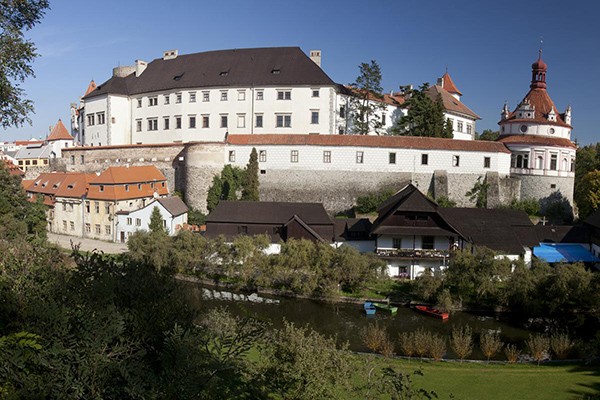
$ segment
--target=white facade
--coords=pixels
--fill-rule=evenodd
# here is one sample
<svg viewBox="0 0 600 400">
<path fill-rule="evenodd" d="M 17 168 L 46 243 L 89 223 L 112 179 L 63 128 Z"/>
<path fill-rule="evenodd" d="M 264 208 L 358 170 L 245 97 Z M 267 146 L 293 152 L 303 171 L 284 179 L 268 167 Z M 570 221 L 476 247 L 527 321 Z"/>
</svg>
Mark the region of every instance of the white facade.
<svg viewBox="0 0 600 400">
<path fill-rule="evenodd" d="M 163 220 L 163 226 L 171 237 L 176 234 L 181 226 L 187 223 L 187 212 L 178 216 L 174 216 L 158 201 L 154 201 L 141 208 L 127 212 L 121 212 L 116 215 L 116 229 L 117 233 L 115 241 L 125 242 L 135 231 L 148 231 L 151 217 L 154 207 L 158 207 Z"/>
<path fill-rule="evenodd" d="M 444 117 L 449 120 L 452 125 L 453 129 L 453 138 L 459 140 L 474 140 L 474 137 L 476 129 L 476 120 L 472 118 L 454 113 L 445 112 Z"/>
</svg>

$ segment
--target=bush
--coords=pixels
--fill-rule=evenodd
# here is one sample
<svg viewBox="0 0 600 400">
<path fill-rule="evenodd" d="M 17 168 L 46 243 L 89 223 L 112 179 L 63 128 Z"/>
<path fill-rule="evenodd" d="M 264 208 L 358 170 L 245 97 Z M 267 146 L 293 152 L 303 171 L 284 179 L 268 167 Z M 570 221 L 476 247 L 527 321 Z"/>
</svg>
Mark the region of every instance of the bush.
<svg viewBox="0 0 600 400">
<path fill-rule="evenodd" d="M 399 332 L 399 344 L 402 354 L 410 358 L 416 353 L 414 337 L 413 333 L 409 332 Z"/>
<path fill-rule="evenodd" d="M 421 358 L 427 355 L 428 347 L 428 337 L 426 332 L 421 328 L 414 331 L 412 335 L 414 343 L 415 354 Z"/>
<path fill-rule="evenodd" d="M 512 344 L 507 344 L 504 350 L 504 352 L 509 363 L 516 363 L 518 360 L 521 354 L 519 349 L 518 349 L 516 345 Z"/>
<path fill-rule="evenodd" d="M 562 360 L 566 359 L 574 346 L 574 342 L 572 341 L 567 333 L 554 333 L 550 338 L 550 346 L 553 352 L 558 359 Z"/>
<path fill-rule="evenodd" d="M 458 356 L 461 362 L 472 353 L 473 347 L 472 329 L 467 325 L 463 327 L 454 327 L 452 331 L 451 338 L 451 346 L 453 350 Z"/>
<path fill-rule="evenodd" d="M 526 345 L 532 357 L 539 365 L 542 360 L 549 356 L 550 342 L 549 338 L 544 335 L 530 335 L 528 340 L 526 341 Z"/>
<path fill-rule="evenodd" d="M 487 358 L 489 363 L 490 358 L 500 351 L 502 349 L 503 345 L 498 334 L 490 331 L 486 331 L 481 333 L 480 338 L 480 347 L 483 353 Z"/>
<path fill-rule="evenodd" d="M 355 210 L 360 213 L 365 214 L 372 213 L 376 211 L 377 209 L 383 202 L 396 193 L 394 189 L 388 188 L 378 193 L 370 193 L 364 196 L 357 197 Z"/>
<path fill-rule="evenodd" d="M 377 324 L 371 324 L 366 327 L 361 331 L 360 335 L 361 339 L 368 349 L 374 352 L 379 353 L 387 357 L 393 356 L 393 344 L 390 339 L 385 329 Z"/>
<path fill-rule="evenodd" d="M 427 343 L 428 344 L 427 355 L 437 361 L 442 359 L 446 352 L 446 341 L 445 337 L 434 333 L 428 332 Z"/>
</svg>

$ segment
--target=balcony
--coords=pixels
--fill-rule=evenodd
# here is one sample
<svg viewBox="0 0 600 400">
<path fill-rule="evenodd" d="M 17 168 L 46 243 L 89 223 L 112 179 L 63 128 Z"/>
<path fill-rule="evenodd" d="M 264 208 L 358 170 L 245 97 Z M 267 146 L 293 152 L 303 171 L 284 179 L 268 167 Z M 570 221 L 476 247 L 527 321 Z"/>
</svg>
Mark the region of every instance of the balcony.
<svg viewBox="0 0 600 400">
<path fill-rule="evenodd" d="M 450 253 L 448 250 L 422 249 L 395 249 L 379 248 L 376 250 L 376 254 L 381 257 L 388 258 L 406 258 L 410 259 L 414 258 L 437 259 L 441 259 L 449 257 Z"/>
</svg>

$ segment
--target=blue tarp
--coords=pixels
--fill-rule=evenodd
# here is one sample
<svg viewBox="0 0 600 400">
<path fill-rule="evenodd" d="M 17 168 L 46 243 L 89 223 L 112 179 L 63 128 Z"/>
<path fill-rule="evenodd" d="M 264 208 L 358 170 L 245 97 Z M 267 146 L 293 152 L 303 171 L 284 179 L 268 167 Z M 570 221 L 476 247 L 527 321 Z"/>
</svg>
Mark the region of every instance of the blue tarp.
<svg viewBox="0 0 600 400">
<path fill-rule="evenodd" d="M 533 248 L 533 255 L 548 263 L 561 262 L 600 262 L 600 258 L 596 257 L 582 245 L 578 244 L 546 243 L 540 243 L 540 245 Z"/>
</svg>

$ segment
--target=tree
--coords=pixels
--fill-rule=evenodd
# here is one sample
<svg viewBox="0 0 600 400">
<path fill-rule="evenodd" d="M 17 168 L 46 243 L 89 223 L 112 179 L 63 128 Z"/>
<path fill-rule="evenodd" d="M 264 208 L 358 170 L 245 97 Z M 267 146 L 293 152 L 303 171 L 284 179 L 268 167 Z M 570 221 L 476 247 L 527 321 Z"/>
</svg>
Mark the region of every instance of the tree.
<svg viewBox="0 0 600 400">
<path fill-rule="evenodd" d="M 392 133 L 396 135 L 434 137 L 449 138 L 453 138 L 453 129 L 451 123 L 447 121 L 444 115 L 444 108 L 440 95 L 433 101 L 428 93 L 429 83 L 424 83 L 418 90 L 412 89 L 408 91 L 408 100 L 403 104 L 408 110 L 407 115 L 403 116 L 393 128 Z"/>
<path fill-rule="evenodd" d="M 166 230 L 164 226 L 162 215 L 158 206 L 154 206 L 150 217 L 149 228 L 152 233 L 157 234 L 167 234 Z"/>
<path fill-rule="evenodd" d="M 352 84 L 353 94 L 350 98 L 350 105 L 352 124 L 354 133 L 364 135 L 368 134 L 371 130 L 379 134 L 383 126 L 382 119 L 376 114 L 385 109 L 386 105 L 382 102 L 383 98 L 381 84 L 382 76 L 380 67 L 374 59 L 369 63 L 360 63 L 359 68 L 360 74 Z"/>
<path fill-rule="evenodd" d="M 244 175 L 244 171 L 240 168 L 229 165 L 226 165 L 221 171 L 220 175 L 215 175 L 207 194 L 207 210 L 210 212 L 216 207 L 220 200 L 239 200 L 238 193 L 242 183 Z"/>
<path fill-rule="evenodd" d="M 468 356 L 470 355 L 473 349 L 473 342 L 472 331 L 470 327 L 467 325 L 463 327 L 454 327 L 452 331 L 451 338 L 451 346 L 454 352 L 458 355 L 461 362 Z"/>
<path fill-rule="evenodd" d="M 240 199 L 250 201 L 259 201 L 259 179 L 258 174 L 259 170 L 258 159 L 256 148 L 253 147 L 250 156 L 249 161 L 246 167 L 245 172 L 243 176 L 242 187 L 242 195 Z"/>
<path fill-rule="evenodd" d="M 485 129 L 480 136 L 478 133 L 476 136 L 476 140 L 490 141 L 494 141 L 498 139 L 500 132 L 498 131 L 493 131 L 490 129 Z"/>
<path fill-rule="evenodd" d="M 40 21 L 49 5 L 48 0 L 21 0 L 19 1 L 2 1 L 0 8 L 0 60 L 3 60 L 0 64 L 0 125 L 4 128 L 12 126 L 20 126 L 30 121 L 29 114 L 33 112 L 33 105 L 31 101 L 24 98 L 25 94 L 20 85 L 27 78 L 34 75 L 31 65 L 37 55 L 34 43 L 24 38 L 24 32 L 32 28 Z"/>
<path fill-rule="evenodd" d="M 575 196 L 579 213 L 579 218 L 583 220 L 600 207 L 600 171 L 596 170 L 586 173 L 579 183 L 576 191 Z"/>
<path fill-rule="evenodd" d="M 465 195 L 472 202 L 474 202 L 477 208 L 487 208 L 487 192 L 489 188 L 489 184 L 485 178 L 481 182 L 481 175 L 477 180 L 472 189 L 468 191 Z"/>
<path fill-rule="evenodd" d="M 500 351 L 503 346 L 503 344 L 498 333 L 489 330 L 481 333 L 480 336 L 480 347 L 482 352 L 486 357 L 489 363 L 490 358 Z"/>
</svg>

